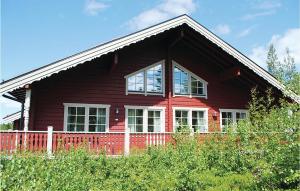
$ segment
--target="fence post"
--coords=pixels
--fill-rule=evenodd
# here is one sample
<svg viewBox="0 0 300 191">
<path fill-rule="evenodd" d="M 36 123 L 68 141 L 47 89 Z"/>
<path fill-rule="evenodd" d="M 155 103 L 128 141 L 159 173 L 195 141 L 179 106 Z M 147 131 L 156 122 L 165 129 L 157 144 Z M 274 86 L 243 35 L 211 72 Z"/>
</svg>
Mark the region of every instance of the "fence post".
<svg viewBox="0 0 300 191">
<path fill-rule="evenodd" d="M 47 142 L 47 152 L 49 157 L 53 156 L 52 155 L 52 144 L 53 132 L 53 128 L 52 126 L 48 126 Z"/>
<path fill-rule="evenodd" d="M 15 152 L 19 151 L 18 150 L 19 143 L 18 136 L 18 130 L 16 130 L 16 132 L 15 137 L 16 135 L 15 142 Z"/>
<path fill-rule="evenodd" d="M 129 155 L 130 151 L 130 132 L 129 128 L 125 128 L 124 143 L 124 155 L 127 156 Z"/>
</svg>

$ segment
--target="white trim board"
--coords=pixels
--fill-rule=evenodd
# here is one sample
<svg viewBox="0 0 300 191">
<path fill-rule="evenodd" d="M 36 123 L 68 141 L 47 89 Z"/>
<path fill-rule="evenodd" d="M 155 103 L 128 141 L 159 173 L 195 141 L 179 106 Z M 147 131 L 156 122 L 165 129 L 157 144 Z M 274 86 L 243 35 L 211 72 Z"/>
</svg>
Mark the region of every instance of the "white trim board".
<svg viewBox="0 0 300 191">
<path fill-rule="evenodd" d="M 145 39 L 181 25 L 186 24 L 215 44 L 221 48 L 226 52 L 234 57 L 251 70 L 287 95 L 295 101 L 300 103 L 300 96 L 298 96 L 292 92 L 288 92 L 283 84 L 282 84 L 266 71 L 251 60 L 242 54 L 234 48 L 204 27 L 190 17 L 186 15 L 182 15 L 175 18 L 153 26 L 129 35 L 125 36 L 82 52 L 66 58 L 46 66 L 25 74 L 4 82 L 0 86 L 0 94 L 12 91 L 23 86 L 50 76 L 61 71 L 74 67 L 85 62 L 101 56 L 102 55 L 115 51 L 131 44 L 136 43 Z"/>
</svg>

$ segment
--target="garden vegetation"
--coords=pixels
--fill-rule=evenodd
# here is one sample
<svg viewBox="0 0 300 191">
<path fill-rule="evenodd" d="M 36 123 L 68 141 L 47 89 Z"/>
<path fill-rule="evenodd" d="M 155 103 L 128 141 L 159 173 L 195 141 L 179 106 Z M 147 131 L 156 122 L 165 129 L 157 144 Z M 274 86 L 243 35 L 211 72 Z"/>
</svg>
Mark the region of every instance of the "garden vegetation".
<svg viewBox="0 0 300 191">
<path fill-rule="evenodd" d="M 174 137 L 174 142 L 164 147 L 152 147 L 142 152 L 125 157 L 109 157 L 102 154 L 95 156 L 83 150 L 56 153 L 52 159 L 37 154 L 27 153 L 16 154 L 11 158 L 1 156 L 1 190 L 299 190 L 300 169 L 299 162 L 299 145 L 300 111 L 299 104 L 292 104 L 281 101 L 280 106 L 275 106 L 271 96 L 266 97 L 254 95 L 249 106 L 250 118 L 242 121 L 228 129 L 227 133 L 218 133 L 207 135 L 205 140 L 200 143 L 196 135 L 192 136 L 186 131 L 177 133 Z"/>
</svg>

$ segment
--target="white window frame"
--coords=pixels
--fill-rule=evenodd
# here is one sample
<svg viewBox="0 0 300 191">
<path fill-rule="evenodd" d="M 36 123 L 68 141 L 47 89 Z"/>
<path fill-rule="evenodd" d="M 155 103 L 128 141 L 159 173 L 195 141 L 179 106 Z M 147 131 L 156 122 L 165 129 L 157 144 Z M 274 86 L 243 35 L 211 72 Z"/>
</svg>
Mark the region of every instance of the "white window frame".
<svg viewBox="0 0 300 191">
<path fill-rule="evenodd" d="M 164 97 L 165 97 L 165 60 L 161 60 L 161 61 L 155 63 L 151 65 L 141 69 L 133 73 L 129 74 L 125 76 L 124 76 L 126 83 L 126 95 L 131 94 L 138 94 L 147 96 L 148 95 L 160 95 Z M 147 91 L 147 70 L 156 66 L 158 65 L 162 65 L 162 93 L 148 92 Z M 137 74 L 143 72 L 144 76 L 144 91 L 142 92 L 132 92 L 128 91 L 128 78 Z"/>
<path fill-rule="evenodd" d="M 233 125 L 236 125 L 237 124 L 236 117 L 236 113 L 237 113 L 241 112 L 246 113 L 246 119 L 249 115 L 249 114 L 248 110 L 244 109 L 219 109 L 220 123 L 221 132 L 223 132 L 222 117 L 222 112 L 230 112 L 232 113 L 232 117 Z"/>
<path fill-rule="evenodd" d="M 208 130 L 208 108 L 200 107 L 202 108 L 196 107 L 173 107 L 173 132 L 176 132 L 176 120 L 175 111 L 178 110 L 188 111 L 188 125 L 192 132 L 193 132 L 192 123 L 192 111 L 204 111 L 205 127 L 205 131 L 203 132 L 199 132 L 202 133 L 206 133 L 210 132 Z"/>
<path fill-rule="evenodd" d="M 128 129 L 128 109 L 142 109 L 143 111 L 143 133 L 148 133 L 148 118 L 148 111 L 157 110 L 161 111 L 160 114 L 162 126 L 161 127 L 161 133 L 165 132 L 165 107 L 155 106 L 139 106 L 129 105 L 125 105 L 125 128 Z M 153 133 L 157 133 L 158 132 L 154 132 Z M 153 132 L 149 132 L 150 133 L 152 133 Z M 137 133 L 139 133 L 138 131 Z"/>
<path fill-rule="evenodd" d="M 190 98 L 194 97 L 198 97 L 207 99 L 208 97 L 208 92 L 207 90 L 208 82 L 203 79 L 190 71 L 173 60 L 172 61 L 172 66 L 173 88 L 173 97 L 181 96 L 186 97 L 190 97 Z M 182 70 L 188 74 L 188 94 L 186 95 L 180 94 L 176 94 L 175 91 L 175 77 L 174 73 L 175 67 L 180 68 L 178 69 Z M 203 91 L 204 95 L 194 95 L 192 94 L 191 83 L 191 77 L 192 77 L 198 80 L 202 83 L 203 83 Z"/>
<path fill-rule="evenodd" d="M 105 108 L 106 110 L 106 123 L 105 132 L 109 132 L 109 119 L 110 109 L 110 105 L 104 104 L 92 104 L 74 103 L 63 103 L 64 107 L 64 131 L 67 132 L 74 132 L 72 131 L 67 131 L 67 123 L 68 111 L 68 107 L 84 107 L 85 109 L 85 118 L 84 131 L 81 132 L 90 132 L 88 131 L 89 125 L 89 108 Z M 92 133 L 96 133 L 98 132 L 94 132 Z M 78 133 L 80 133 L 79 131 Z M 99 133 L 101 133 L 100 131 Z"/>
</svg>

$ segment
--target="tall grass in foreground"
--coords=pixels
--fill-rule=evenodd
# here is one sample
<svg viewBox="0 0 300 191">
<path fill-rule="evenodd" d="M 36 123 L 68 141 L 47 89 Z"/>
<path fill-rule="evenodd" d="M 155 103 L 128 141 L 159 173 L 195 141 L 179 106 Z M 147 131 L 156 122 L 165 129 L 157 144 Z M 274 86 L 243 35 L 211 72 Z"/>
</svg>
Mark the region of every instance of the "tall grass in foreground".
<svg viewBox="0 0 300 191">
<path fill-rule="evenodd" d="M 53 159 L 30 153 L 16 155 L 11 159 L 1 158 L 1 190 L 299 190 L 300 167 L 299 162 L 299 148 L 300 108 L 298 104 L 292 104 L 282 103 L 280 108 L 275 107 L 266 99 L 254 99 L 250 105 L 250 118 L 232 126 L 226 134 L 217 134 L 208 136 L 204 143 L 199 144 L 196 138 L 184 133 L 179 133 L 174 136 L 175 142 L 166 147 L 150 148 L 143 152 L 125 157 L 111 158 L 102 154 L 97 156 L 91 155 L 83 150 L 57 153 Z"/>
</svg>

